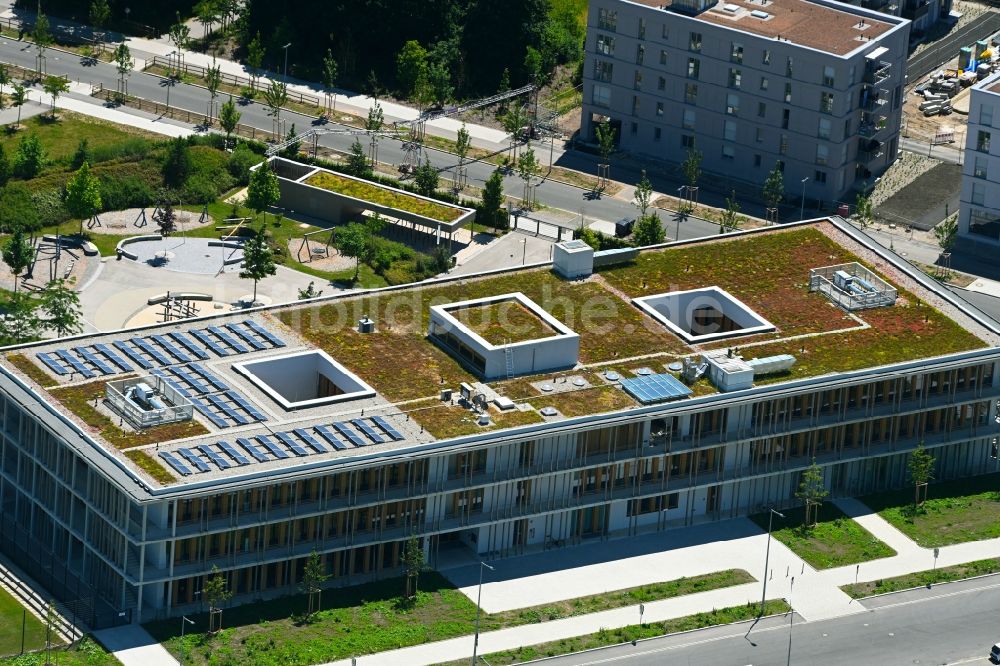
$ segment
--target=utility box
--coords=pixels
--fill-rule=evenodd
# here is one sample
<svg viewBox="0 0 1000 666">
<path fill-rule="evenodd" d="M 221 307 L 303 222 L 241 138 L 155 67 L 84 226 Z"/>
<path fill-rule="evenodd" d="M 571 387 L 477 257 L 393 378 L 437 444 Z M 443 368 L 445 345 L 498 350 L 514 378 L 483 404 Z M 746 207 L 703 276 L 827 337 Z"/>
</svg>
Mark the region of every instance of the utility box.
<svg viewBox="0 0 1000 666">
<path fill-rule="evenodd" d="M 582 240 L 576 239 L 558 243 L 553 246 L 553 270 L 562 277 L 568 279 L 575 279 L 589 276 L 593 273 L 594 259 L 594 250 Z"/>
</svg>

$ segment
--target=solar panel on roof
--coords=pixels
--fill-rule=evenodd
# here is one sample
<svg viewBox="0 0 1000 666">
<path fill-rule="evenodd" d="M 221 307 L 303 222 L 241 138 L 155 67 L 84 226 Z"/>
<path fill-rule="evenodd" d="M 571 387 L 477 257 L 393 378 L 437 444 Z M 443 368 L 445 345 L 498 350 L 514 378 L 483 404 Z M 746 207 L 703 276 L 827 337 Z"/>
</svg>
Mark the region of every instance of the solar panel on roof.
<svg viewBox="0 0 1000 666">
<path fill-rule="evenodd" d="M 229 346 L 238 353 L 248 353 L 249 350 L 227 332 L 218 326 L 211 326 L 206 329 L 213 334 Z"/>
<path fill-rule="evenodd" d="M 406 438 L 397 430 L 384 418 L 376 415 L 371 417 L 371 420 L 389 436 L 393 441 L 400 441 Z"/>
<path fill-rule="evenodd" d="M 161 334 L 154 334 L 149 336 L 170 354 L 175 357 L 178 361 L 186 363 L 193 359 L 175 345 L 165 336 Z"/>
<path fill-rule="evenodd" d="M 275 347 L 285 347 L 286 343 L 282 340 L 260 325 L 252 319 L 246 319 L 243 323 L 249 328 L 266 340 Z"/>
<path fill-rule="evenodd" d="M 213 462 L 221 470 L 229 469 L 233 466 L 209 446 L 205 444 L 203 444 L 196 447 Z"/>
<path fill-rule="evenodd" d="M 101 353 L 124 372 L 131 372 L 133 368 L 106 344 L 98 343 L 93 346 L 97 351 Z"/>
<path fill-rule="evenodd" d="M 203 360 L 207 360 L 209 356 L 204 350 L 199 347 L 189 338 L 181 332 L 170 332 L 168 335 L 194 355 Z"/>
<path fill-rule="evenodd" d="M 372 442 L 377 444 L 384 443 L 385 439 L 378 433 L 367 423 L 360 419 L 354 419 L 350 422 L 363 432 Z"/>
<path fill-rule="evenodd" d="M 309 433 L 301 428 L 295 428 L 292 432 L 307 444 L 311 448 L 318 453 L 324 453 L 328 452 L 326 448 Z"/>
<path fill-rule="evenodd" d="M 653 374 L 634 378 L 622 379 L 620 383 L 623 389 L 633 397 L 643 404 L 647 404 L 666 401 L 688 396 L 693 392 L 671 374 Z"/>
<path fill-rule="evenodd" d="M 146 340 L 137 336 L 133 336 L 129 341 L 144 352 L 148 354 L 161 365 L 171 365 L 173 362 Z"/>
<path fill-rule="evenodd" d="M 215 406 L 228 418 L 240 425 L 245 425 L 251 422 L 240 413 L 233 408 L 216 394 L 209 394 L 204 397 Z"/>
<path fill-rule="evenodd" d="M 69 373 L 62 365 L 57 362 L 47 353 L 39 353 L 35 356 L 54 372 L 59 375 L 64 375 Z"/>
<path fill-rule="evenodd" d="M 218 446 L 238 464 L 238 465 L 243 466 L 251 464 L 250 460 L 248 459 L 227 441 L 221 440 L 216 442 Z"/>
<path fill-rule="evenodd" d="M 117 373 L 117 371 L 89 350 L 83 347 L 75 347 L 72 351 L 96 367 L 103 374 L 108 375 Z"/>
<path fill-rule="evenodd" d="M 341 422 L 334 422 L 333 426 L 339 433 L 345 437 L 354 445 L 360 447 L 366 446 L 367 444 L 362 438 L 345 423 Z"/>
<path fill-rule="evenodd" d="M 188 367 L 194 372 L 218 390 L 229 390 L 228 386 L 213 374 L 208 371 L 200 363 L 191 363 Z"/>
<path fill-rule="evenodd" d="M 126 343 L 120 340 L 117 340 L 112 343 L 115 347 L 143 369 L 149 369 L 153 367 L 151 363 Z"/>
<path fill-rule="evenodd" d="M 337 438 L 335 434 L 326 426 L 322 425 L 314 426 L 315 431 L 336 450 L 347 450 L 347 445 Z"/>
<path fill-rule="evenodd" d="M 259 462 L 267 462 L 268 460 L 266 454 L 246 438 L 237 438 L 236 442 L 242 446 L 251 456 Z"/>
<path fill-rule="evenodd" d="M 230 399 L 254 419 L 260 422 L 266 421 L 269 419 L 241 395 L 231 390 L 224 392 L 224 395 Z"/>
<path fill-rule="evenodd" d="M 192 329 L 190 332 L 193 336 L 204 344 L 213 352 L 219 356 L 224 357 L 229 355 L 228 351 L 220 345 L 209 335 L 205 331 L 198 329 Z"/>
<path fill-rule="evenodd" d="M 60 349 L 55 351 L 55 354 L 58 355 L 61 360 L 75 371 L 80 373 L 85 378 L 91 378 L 95 376 L 93 372 L 66 350 Z"/>
<path fill-rule="evenodd" d="M 234 333 L 257 351 L 266 349 L 266 346 L 250 333 L 244 330 L 233 323 L 229 323 L 224 325 L 226 328 Z"/>
<path fill-rule="evenodd" d="M 207 472 L 211 471 L 207 464 L 196 454 L 188 448 L 183 447 L 178 449 L 178 453 L 190 463 L 200 472 Z"/>
<path fill-rule="evenodd" d="M 294 453 L 299 456 L 305 456 L 309 455 L 309 452 L 300 446 L 287 432 L 280 431 L 273 434 Z"/>
<path fill-rule="evenodd" d="M 286 459 L 290 456 L 283 450 L 267 435 L 259 435 L 255 437 L 268 451 L 278 459 Z"/>
<path fill-rule="evenodd" d="M 200 394 L 210 393 L 212 389 L 199 378 L 195 376 L 186 369 L 180 366 L 172 366 L 170 369 L 174 374 L 191 386 Z"/>
<path fill-rule="evenodd" d="M 159 456 L 164 460 L 176 471 L 183 476 L 187 476 L 192 473 L 190 469 L 170 454 L 171 453 L 159 451 Z"/>
</svg>

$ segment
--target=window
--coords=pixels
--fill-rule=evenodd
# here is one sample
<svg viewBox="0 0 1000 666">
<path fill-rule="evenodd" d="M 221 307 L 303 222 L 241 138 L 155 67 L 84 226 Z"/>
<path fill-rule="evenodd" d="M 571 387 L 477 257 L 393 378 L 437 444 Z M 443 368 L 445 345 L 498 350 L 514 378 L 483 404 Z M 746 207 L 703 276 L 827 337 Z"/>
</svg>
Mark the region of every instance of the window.
<svg viewBox="0 0 1000 666">
<path fill-rule="evenodd" d="M 615 39 L 611 36 L 599 34 L 597 40 L 597 52 L 604 55 L 610 56 L 614 54 Z"/>
<path fill-rule="evenodd" d="M 658 78 L 658 83 L 657 88 L 661 91 L 665 90 L 666 79 L 662 76 Z"/>
<path fill-rule="evenodd" d="M 821 91 L 820 110 L 823 113 L 832 113 L 834 104 L 834 96 L 832 93 L 822 92 Z"/>
<path fill-rule="evenodd" d="M 779 153 L 783 155 L 787 154 L 788 143 L 788 139 L 787 135 L 781 135 L 779 142 Z"/>
<path fill-rule="evenodd" d="M 615 32 L 617 25 L 617 11 L 614 11 L 603 8 L 599 9 L 598 26 L 600 29 Z"/>
<path fill-rule="evenodd" d="M 782 112 L 782 128 L 786 130 L 789 126 L 790 116 L 790 109 L 785 108 Z"/>
<path fill-rule="evenodd" d="M 990 149 L 991 132 L 979 130 L 977 136 L 976 151 L 983 152 L 989 153 Z"/>
<path fill-rule="evenodd" d="M 762 163 L 762 156 L 759 154 L 755 154 L 754 157 L 754 167 L 758 167 L 757 168 L 761 167 Z"/>
<path fill-rule="evenodd" d="M 685 89 L 685 103 L 695 104 L 697 100 L 698 90 L 697 84 L 687 83 Z"/>
<path fill-rule="evenodd" d="M 731 52 L 730 57 L 731 61 L 742 64 L 743 60 L 744 49 L 742 44 L 733 42 L 731 45 Z"/>
<path fill-rule="evenodd" d="M 735 121 L 726 120 L 724 123 L 724 131 L 723 136 L 724 140 L 729 141 L 736 141 L 736 131 L 737 125 Z"/>
<path fill-rule="evenodd" d="M 737 88 L 741 88 L 741 81 L 742 77 L 741 70 L 733 68 L 730 68 L 729 72 L 729 76 L 728 83 L 729 87 Z"/>
<path fill-rule="evenodd" d="M 641 90 L 642 84 L 642 73 L 640 70 L 636 70 L 634 74 L 634 88 L 637 90 Z"/>
<path fill-rule="evenodd" d="M 982 183 L 973 183 L 972 185 L 971 204 L 980 206 L 984 205 L 985 187 Z"/>
<path fill-rule="evenodd" d="M 689 38 L 689 50 L 694 51 L 700 51 L 702 47 L 702 37 L 701 33 L 691 32 Z"/>
<path fill-rule="evenodd" d="M 688 78 L 692 78 L 696 79 L 699 78 L 700 66 L 700 60 L 696 58 L 688 58 L 687 74 Z"/>
<path fill-rule="evenodd" d="M 639 115 L 641 104 L 639 96 L 634 95 L 632 105 L 632 115 Z"/>
<path fill-rule="evenodd" d="M 846 118 L 844 125 L 844 137 L 851 137 L 851 118 Z"/>
<path fill-rule="evenodd" d="M 613 63 L 597 59 L 594 62 L 594 79 L 601 82 L 611 82 L 613 73 Z"/>
<path fill-rule="evenodd" d="M 986 179 L 988 176 L 988 158 L 977 156 L 975 157 L 974 176 L 977 178 L 981 178 Z"/>
<path fill-rule="evenodd" d="M 644 45 L 640 44 L 636 48 L 636 63 L 640 65 L 644 64 L 644 59 L 645 49 Z"/>
<path fill-rule="evenodd" d="M 829 87 L 835 87 L 835 69 L 831 66 L 825 66 L 823 70 L 822 85 Z"/>
<path fill-rule="evenodd" d="M 660 141 L 661 139 L 662 131 L 660 127 L 656 127 L 655 129 L 654 127 L 654 140 L 656 141 Z"/>
<path fill-rule="evenodd" d="M 766 116 L 766 104 L 763 102 L 758 102 L 758 111 L 757 115 L 762 118 Z"/>
<path fill-rule="evenodd" d="M 792 100 L 792 87 L 790 83 L 786 83 L 784 93 L 784 101 L 789 104 Z"/>
<path fill-rule="evenodd" d="M 604 85 L 594 84 L 593 89 L 592 102 L 595 106 L 610 107 L 610 88 Z"/>
<path fill-rule="evenodd" d="M 682 125 L 684 129 L 692 130 L 695 128 L 696 118 L 696 111 L 693 109 L 684 109 L 682 119 Z"/>
<path fill-rule="evenodd" d="M 825 140 L 829 140 L 831 136 L 832 124 L 830 120 L 825 118 L 820 118 L 818 125 L 818 137 Z"/>
<path fill-rule="evenodd" d="M 785 76 L 790 79 L 793 75 L 793 61 L 792 57 L 788 57 L 786 61 L 786 71 Z"/>
<path fill-rule="evenodd" d="M 682 147 L 689 149 L 693 149 L 695 145 L 694 135 L 682 135 L 681 139 Z"/>
<path fill-rule="evenodd" d="M 723 159 L 727 159 L 732 160 L 735 158 L 735 152 L 733 147 L 728 145 L 723 145 L 722 150 L 722 155 Z"/>
<path fill-rule="evenodd" d="M 769 82 L 767 78 L 765 77 L 761 77 L 760 82 L 760 90 L 764 91 L 768 90 Z"/>
<path fill-rule="evenodd" d="M 827 173 L 824 171 L 818 171 L 818 170 L 814 172 L 814 182 L 818 184 L 825 184 L 827 181 Z"/>
<path fill-rule="evenodd" d="M 631 122 L 630 125 L 630 133 L 634 136 L 638 134 L 638 124 L 635 122 Z"/>
<path fill-rule="evenodd" d="M 727 94 L 726 107 L 726 113 L 729 115 L 737 115 L 739 110 L 739 99 L 738 95 L 730 93 L 731 94 Z"/>
<path fill-rule="evenodd" d="M 764 133 L 763 128 L 758 127 L 757 129 L 756 127 L 755 138 L 756 142 L 763 142 L 764 138 Z"/>
<path fill-rule="evenodd" d="M 983 104 L 980 108 L 979 122 L 981 125 L 992 126 L 993 109 L 992 105 Z"/>
<path fill-rule="evenodd" d="M 638 31 L 637 35 L 639 40 L 645 39 L 646 33 L 646 20 L 643 18 L 639 18 Z"/>
<path fill-rule="evenodd" d="M 658 116 L 662 116 L 664 112 L 664 107 L 663 102 L 657 102 L 656 105 L 656 115 Z"/>
<path fill-rule="evenodd" d="M 764 49 L 762 55 L 762 64 L 769 65 L 771 61 L 771 53 L 769 49 Z"/>
<path fill-rule="evenodd" d="M 669 37 L 669 27 L 667 24 L 663 24 L 662 29 L 662 35 L 661 35 L 663 40 L 667 40 Z"/>
<path fill-rule="evenodd" d="M 660 65 L 666 65 L 667 63 L 667 51 L 665 50 L 660 50 L 660 60 L 659 58 Z"/>
<path fill-rule="evenodd" d="M 816 150 L 816 156 L 815 160 L 817 164 L 824 165 L 828 164 L 828 147 L 824 144 L 818 144 Z"/>
</svg>

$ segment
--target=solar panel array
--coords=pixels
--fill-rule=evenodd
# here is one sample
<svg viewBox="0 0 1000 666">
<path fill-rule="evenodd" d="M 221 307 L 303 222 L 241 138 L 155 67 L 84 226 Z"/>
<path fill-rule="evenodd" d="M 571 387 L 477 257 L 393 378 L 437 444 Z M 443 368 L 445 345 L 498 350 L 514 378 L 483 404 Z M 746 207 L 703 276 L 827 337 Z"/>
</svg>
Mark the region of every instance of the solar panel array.
<svg viewBox="0 0 1000 666">
<path fill-rule="evenodd" d="M 224 440 L 216 441 L 214 447 L 210 444 L 201 444 L 191 448 L 183 447 L 178 449 L 176 453 L 160 452 L 159 456 L 181 476 L 223 470 L 296 457 L 306 457 L 335 450 L 340 451 L 386 440 L 376 429 L 393 441 L 401 441 L 405 437 L 381 415 L 366 419 L 352 419 L 349 424 L 345 422 L 296 428 L 290 431 L 279 431 L 269 435 L 236 438 L 234 444 Z M 331 430 L 335 428 L 340 435 Z"/>
<path fill-rule="evenodd" d="M 685 397 L 691 394 L 691 390 L 671 374 L 664 373 L 647 375 L 619 380 L 622 388 L 630 395 L 641 403 L 649 404 L 667 401 Z"/>
</svg>

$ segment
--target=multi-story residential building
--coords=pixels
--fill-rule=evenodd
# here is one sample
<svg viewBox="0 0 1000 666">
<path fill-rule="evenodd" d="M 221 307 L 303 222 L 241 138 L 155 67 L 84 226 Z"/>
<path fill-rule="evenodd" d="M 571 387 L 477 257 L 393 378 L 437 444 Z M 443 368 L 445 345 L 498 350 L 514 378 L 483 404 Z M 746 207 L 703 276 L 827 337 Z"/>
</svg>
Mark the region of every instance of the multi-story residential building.
<svg viewBox="0 0 1000 666">
<path fill-rule="evenodd" d="M 748 183 L 756 193 L 775 165 L 783 171 L 789 198 L 798 196 L 804 179 L 805 198 L 829 202 L 848 199 L 851 190 L 870 183 L 896 159 L 910 21 L 878 12 L 828 0 L 740 0 L 718 4 L 701 0 L 596 0 L 590 4 L 586 45 L 581 136 L 592 140 L 595 126 L 606 119 L 616 128 L 620 149 L 680 164 L 692 147 L 703 153 L 702 170 L 728 179 L 733 184 Z"/>
<path fill-rule="evenodd" d="M 792 506 L 802 471 L 816 461 L 833 496 L 904 486 L 909 453 L 921 442 L 936 456 L 936 479 L 997 471 L 1000 333 L 989 319 L 840 220 L 821 220 L 626 253 L 597 255 L 577 240 L 557 245 L 553 263 L 460 277 L 34 344 L 7 351 L 0 365 L 0 548 L 95 626 L 185 613 L 198 603 L 205 576 L 217 565 L 240 601 L 292 591 L 312 550 L 339 584 L 399 573 L 401 545 L 420 538 L 432 566 L 443 558 L 491 558 L 745 515 L 767 505 Z"/>
<path fill-rule="evenodd" d="M 959 239 L 963 249 L 976 253 L 983 253 L 994 259 L 1000 247 L 1000 74 L 994 74 L 974 84 L 971 91 L 965 150 L 958 225 Z"/>
</svg>

